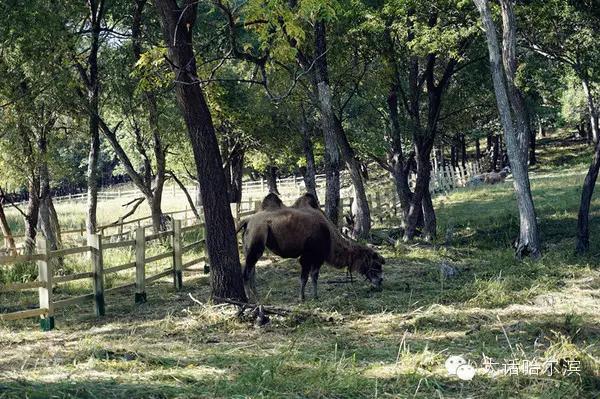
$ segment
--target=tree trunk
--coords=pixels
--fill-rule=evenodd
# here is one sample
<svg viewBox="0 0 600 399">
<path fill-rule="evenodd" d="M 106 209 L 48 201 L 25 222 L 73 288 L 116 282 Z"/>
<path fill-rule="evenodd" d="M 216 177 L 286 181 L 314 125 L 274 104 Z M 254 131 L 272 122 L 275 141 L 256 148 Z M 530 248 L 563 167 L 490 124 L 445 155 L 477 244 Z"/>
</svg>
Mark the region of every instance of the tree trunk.
<svg viewBox="0 0 600 399">
<path fill-rule="evenodd" d="M 596 145 L 594 155 L 583 184 L 578 216 L 577 231 L 577 241 L 576 248 L 577 252 L 581 254 L 585 252 L 589 249 L 589 214 L 591 201 L 600 167 L 600 143 Z"/>
<path fill-rule="evenodd" d="M 480 140 L 478 137 L 475 141 L 476 159 L 476 161 L 479 161 L 481 157 Z"/>
<path fill-rule="evenodd" d="M 536 134 L 534 129 L 530 129 L 531 133 L 529 151 L 529 166 L 533 166 L 537 164 L 536 149 Z"/>
<path fill-rule="evenodd" d="M 322 19 L 315 23 L 315 82 L 324 138 L 325 150 L 324 163 L 325 161 L 326 185 L 325 212 L 328 218 L 336 225 L 339 221 L 340 185 L 340 177 L 339 173 L 340 165 L 340 156 L 338 148 L 336 126 L 331 99 L 326 52 L 326 40 L 325 23 Z"/>
<path fill-rule="evenodd" d="M 266 169 L 264 177 L 265 177 L 269 193 L 273 193 L 279 196 L 280 192 L 278 191 L 277 178 L 277 167 L 276 167 L 272 165 L 268 165 Z"/>
<path fill-rule="evenodd" d="M 579 254 L 586 252 L 589 248 L 589 214 L 591 201 L 597 179 L 600 166 L 600 144 L 598 141 L 599 136 L 598 117 L 598 113 L 593 96 L 593 92 L 586 74 L 581 74 L 583 86 L 587 101 L 588 109 L 590 116 L 588 123 L 590 133 L 589 136 L 595 144 L 595 150 L 594 155 L 583 184 L 578 217 L 576 250 Z"/>
<path fill-rule="evenodd" d="M 98 61 L 98 55 L 100 43 L 101 24 L 104 8 L 104 0 L 97 1 L 92 0 L 88 2 L 90 14 L 91 30 L 91 35 L 90 52 L 88 58 L 88 65 L 89 73 L 85 80 L 87 91 L 90 146 L 88 157 L 87 182 L 87 217 L 86 224 L 88 234 L 95 234 L 97 227 L 97 214 L 98 172 L 98 165 L 100 153 L 99 110 L 99 84 Z"/>
<path fill-rule="evenodd" d="M 594 144 L 598 143 L 599 137 L 598 115 L 598 111 L 593 97 L 593 89 L 586 74 L 582 74 L 582 79 L 581 77 L 583 87 L 590 116 L 589 123 L 592 139 Z"/>
<path fill-rule="evenodd" d="M 56 250 L 60 248 L 61 242 L 59 233 L 53 229 L 56 227 L 52 219 L 51 206 L 53 209 L 50 188 L 50 179 L 47 161 L 47 141 L 44 133 L 38 138 L 38 150 L 40 154 L 39 177 L 40 181 L 39 200 L 39 214 L 38 225 L 42 233 L 49 243 L 49 250 Z"/>
<path fill-rule="evenodd" d="M 425 197 L 430 196 L 429 187 L 431 169 L 430 154 L 433 142 L 429 139 L 422 140 L 416 139 L 415 146 L 417 169 L 417 175 L 414 192 L 413 192 L 407 216 L 406 225 L 403 239 L 406 243 L 415 237 L 417 229 L 421 222 L 423 223 L 424 235 L 426 239 L 431 239 L 435 237 L 435 217 L 431 199 Z M 424 214 L 424 208 L 427 212 L 427 215 Z"/>
<path fill-rule="evenodd" d="M 318 201 L 318 197 L 316 189 L 316 172 L 313 145 L 310 135 L 310 131 L 306 122 L 304 115 L 303 114 L 300 126 L 303 139 L 303 150 L 306 161 L 306 167 L 302 169 L 302 174 L 305 185 L 306 191 L 314 196 Z"/>
<path fill-rule="evenodd" d="M 429 189 L 426 189 L 423 196 L 422 203 L 423 223 L 424 239 L 427 241 L 431 241 L 435 238 L 436 234 L 437 224 L 436 217 Z"/>
<path fill-rule="evenodd" d="M 452 168 L 456 168 L 458 166 L 458 162 L 457 149 L 456 144 L 453 142 L 451 145 L 451 151 L 450 155 L 451 161 L 451 166 Z"/>
<path fill-rule="evenodd" d="M 40 182 L 38 174 L 35 174 L 30 177 L 28 186 L 29 196 L 26 214 L 24 219 L 25 223 L 25 254 L 30 254 L 34 253 L 36 240 L 39 209 L 39 194 Z"/>
<path fill-rule="evenodd" d="M 246 301 L 239 259 L 235 229 L 227 196 L 226 185 L 218 144 L 211 115 L 198 80 L 193 45 L 193 27 L 196 20 L 197 4 L 196 0 L 186 0 L 184 8 L 180 8 L 175 0 L 154 0 L 159 13 L 164 39 L 168 46 L 168 55 L 174 66 L 174 72 L 177 73 L 176 96 L 187 127 L 189 139 L 191 143 L 196 164 L 197 177 L 200 184 L 206 230 L 206 247 L 211 266 L 212 296 Z"/>
<path fill-rule="evenodd" d="M 466 165 L 468 158 L 466 147 L 466 142 L 464 134 L 462 134 L 458 137 L 460 137 L 461 151 L 461 163 L 463 167 L 466 167 Z"/>
<path fill-rule="evenodd" d="M 546 136 L 546 132 L 544 126 L 542 122 L 542 117 L 541 119 L 538 115 L 538 133 L 541 138 L 545 138 Z"/>
<path fill-rule="evenodd" d="M 394 184 L 400 203 L 403 214 L 401 226 L 404 230 L 406 227 L 406 222 L 412 196 L 408 178 L 409 174 L 409 163 L 405 160 L 402 147 L 402 135 L 398 109 L 398 93 L 399 87 L 396 81 L 397 77 L 394 73 L 392 78 L 394 81 L 390 88 L 387 99 L 387 104 L 389 113 L 390 145 L 391 150 L 388 156 L 388 161 L 391 166 L 391 174 L 394 180 Z"/>
<path fill-rule="evenodd" d="M 5 214 L 3 205 L 3 201 L 0 201 L 0 231 L 2 232 L 4 240 L 4 245 L 8 250 L 8 255 L 13 256 L 17 254 L 15 241 L 14 240 L 11 229 Z M 1 197 L 0 200 L 4 200 Z"/>
<path fill-rule="evenodd" d="M 498 169 L 498 162 L 500 151 L 500 138 L 498 135 L 494 135 L 492 139 L 492 149 L 490 165 L 492 171 L 497 171 Z"/>
<path fill-rule="evenodd" d="M 348 141 L 340 121 L 334 113 L 328 75 L 326 33 L 326 28 L 324 20 L 320 20 L 315 23 L 315 47 L 316 51 L 315 70 L 319 107 L 321 115 L 325 137 L 325 147 L 328 154 L 325 158 L 326 163 L 338 164 L 338 147 L 349 172 L 354 187 L 356 212 L 353 233 L 354 238 L 363 238 L 367 236 L 370 230 L 371 224 L 370 212 L 359 164 Z M 333 181 L 337 177 L 339 183 L 339 173 L 334 173 L 326 166 L 327 176 L 332 180 L 332 189 L 327 188 L 326 203 L 326 213 L 333 210 L 333 206 L 327 206 L 327 201 L 339 203 L 339 184 Z M 327 195 L 334 196 L 337 188 L 337 198 L 327 198 Z M 337 212 L 337 205 L 334 210 Z"/>
<path fill-rule="evenodd" d="M 519 91 L 514 82 L 516 70 L 516 52 L 515 21 L 510 0 L 500 0 L 502 10 L 503 32 L 503 48 L 501 60 L 495 28 L 487 0 L 474 0 L 482 19 L 485 29 L 488 46 L 492 76 L 500 118 L 504 133 L 509 158 L 513 175 L 520 221 L 520 230 L 516 248 L 516 255 L 520 258 L 528 254 L 537 259 L 541 253 L 536 215 L 530 188 L 527 167 L 527 154 L 530 133 L 527 124 L 526 112 L 523 100 Z"/>
<path fill-rule="evenodd" d="M 234 151 L 231 157 L 230 162 L 230 188 L 229 199 L 231 203 L 240 203 L 242 199 L 242 187 L 243 169 L 245 153 L 244 149 L 239 145 Z"/>
<path fill-rule="evenodd" d="M 335 117 L 336 123 L 338 130 L 338 135 L 339 145 L 354 188 L 354 200 L 352 210 L 353 214 L 354 226 L 352 233 L 352 237 L 356 239 L 365 238 L 368 236 L 371 226 L 371 218 L 370 211 L 359 162 L 356 158 L 353 150 L 350 145 L 344 132 L 343 133 L 341 122 Z"/>
</svg>

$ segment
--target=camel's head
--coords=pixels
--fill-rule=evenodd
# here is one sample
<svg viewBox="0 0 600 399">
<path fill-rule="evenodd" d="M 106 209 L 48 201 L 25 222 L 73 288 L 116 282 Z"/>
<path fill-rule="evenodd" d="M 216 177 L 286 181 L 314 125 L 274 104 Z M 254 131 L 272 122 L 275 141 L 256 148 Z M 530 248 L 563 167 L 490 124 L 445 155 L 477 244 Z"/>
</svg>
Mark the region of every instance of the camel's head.
<svg viewBox="0 0 600 399">
<path fill-rule="evenodd" d="M 370 281 L 373 287 L 378 290 L 382 289 L 383 275 L 383 271 L 382 267 L 386 260 L 374 250 L 368 247 L 360 245 L 357 249 L 356 256 L 350 269 L 355 270 L 364 275 L 367 280 Z"/>
</svg>

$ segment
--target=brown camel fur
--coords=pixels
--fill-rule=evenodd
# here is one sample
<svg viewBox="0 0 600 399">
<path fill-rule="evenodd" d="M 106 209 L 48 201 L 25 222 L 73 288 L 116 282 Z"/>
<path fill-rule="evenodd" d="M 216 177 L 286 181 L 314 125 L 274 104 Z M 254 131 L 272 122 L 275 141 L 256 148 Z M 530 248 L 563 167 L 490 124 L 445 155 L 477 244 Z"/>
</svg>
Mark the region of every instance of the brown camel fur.
<svg viewBox="0 0 600 399">
<path fill-rule="evenodd" d="M 351 272 L 356 271 L 365 276 L 377 288 L 381 288 L 382 278 L 382 266 L 385 262 L 384 258 L 368 247 L 344 238 L 316 205 L 316 199 L 308 193 L 298 199 L 293 207 L 287 207 L 273 194 L 269 194 L 263 201 L 263 210 L 242 221 L 238 229 L 243 231 L 243 239 L 245 258 L 245 264 L 243 274 L 245 286 L 249 296 L 256 297 L 255 278 L 255 265 L 267 248 L 277 255 L 286 258 L 299 258 L 301 270 L 300 300 L 304 300 L 304 293 L 309 274 L 313 283 L 313 295 L 317 298 L 317 281 L 321 266 L 325 262 L 337 268 L 347 267 Z"/>
</svg>

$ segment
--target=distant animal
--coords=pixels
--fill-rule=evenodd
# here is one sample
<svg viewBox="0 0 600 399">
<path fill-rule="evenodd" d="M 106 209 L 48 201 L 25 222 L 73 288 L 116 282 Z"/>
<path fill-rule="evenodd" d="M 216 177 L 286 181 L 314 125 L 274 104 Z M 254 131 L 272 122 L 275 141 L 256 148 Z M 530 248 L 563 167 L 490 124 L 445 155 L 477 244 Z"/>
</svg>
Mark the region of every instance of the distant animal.
<svg viewBox="0 0 600 399">
<path fill-rule="evenodd" d="M 243 274 L 245 288 L 249 297 L 257 297 L 255 281 L 255 266 L 266 248 L 282 258 L 298 258 L 301 266 L 300 287 L 300 301 L 305 300 L 305 288 L 310 274 L 312 282 L 314 298 L 318 297 L 317 285 L 320 269 L 324 262 L 338 268 L 348 267 L 349 271 L 361 273 L 377 289 L 381 289 L 383 278 L 382 266 L 386 260 L 374 250 L 366 246 L 344 238 L 318 207 L 318 201 L 308 193 L 297 199 L 292 207 L 287 207 L 273 194 L 269 194 L 263 201 L 261 211 L 243 220 L 238 227 L 237 232 L 243 231 L 243 244 L 245 259 Z"/>
<path fill-rule="evenodd" d="M 484 184 L 489 184 L 491 185 L 503 182 L 506 178 L 510 172 L 510 167 L 505 167 L 499 172 L 494 171 L 474 176 L 468 181 L 467 186 L 478 186 Z"/>
</svg>

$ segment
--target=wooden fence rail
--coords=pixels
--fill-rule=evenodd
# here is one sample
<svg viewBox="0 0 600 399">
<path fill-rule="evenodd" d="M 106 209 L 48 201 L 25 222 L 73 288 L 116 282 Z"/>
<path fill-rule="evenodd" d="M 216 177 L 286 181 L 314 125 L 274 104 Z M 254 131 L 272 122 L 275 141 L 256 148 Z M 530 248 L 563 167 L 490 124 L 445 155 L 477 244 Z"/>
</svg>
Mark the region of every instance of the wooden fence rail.
<svg viewBox="0 0 600 399">
<path fill-rule="evenodd" d="M 146 301 L 146 284 L 172 274 L 175 287 L 180 290 L 183 286 L 182 274 L 184 270 L 205 260 L 205 255 L 183 263 L 183 254 L 194 248 L 204 252 L 204 239 L 183 246 L 183 236 L 185 232 L 204 229 L 202 223 L 181 228 L 181 220 L 174 220 L 172 230 L 146 236 L 142 226 L 135 229 L 135 239 L 119 242 L 105 242 L 105 238 L 99 234 L 89 235 L 85 246 L 54 251 L 48 251 L 48 243 L 44 238 L 37 241 L 37 253 L 29 256 L 0 257 L 0 265 L 26 261 L 36 261 L 38 269 L 38 281 L 0 285 L 0 293 L 5 293 L 37 288 L 39 305 L 37 309 L 30 309 L 8 313 L 0 313 L 0 320 L 15 320 L 40 316 L 40 325 L 45 332 L 55 327 L 55 310 L 72 305 L 92 302 L 95 314 L 102 317 L 105 313 L 105 293 L 134 287 L 134 303 L 142 303 Z M 55 275 L 53 259 L 75 254 L 89 254 L 90 271 L 81 272 L 59 276 Z M 53 296 L 53 290 L 58 284 L 82 279 L 91 279 L 93 292 L 56 301 Z M 104 254 L 108 249 L 131 247 L 135 252 L 135 261 L 105 268 Z M 110 289 L 104 289 L 105 276 L 128 269 L 135 269 L 135 281 Z M 146 276 L 146 265 L 167 258 L 172 258 L 171 267 L 150 276 Z M 171 246 L 169 250 L 152 256 L 146 256 L 147 243 L 160 239 Z"/>
</svg>

